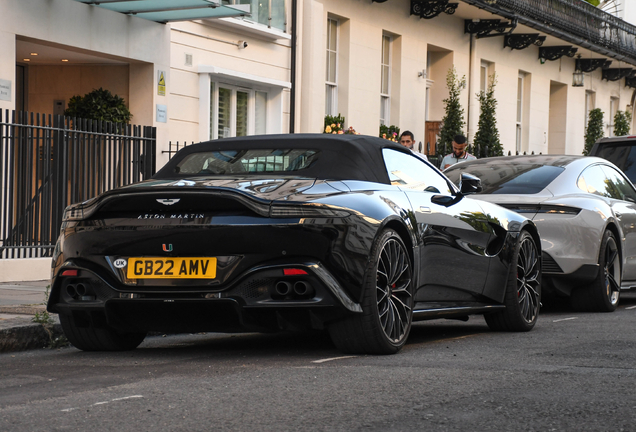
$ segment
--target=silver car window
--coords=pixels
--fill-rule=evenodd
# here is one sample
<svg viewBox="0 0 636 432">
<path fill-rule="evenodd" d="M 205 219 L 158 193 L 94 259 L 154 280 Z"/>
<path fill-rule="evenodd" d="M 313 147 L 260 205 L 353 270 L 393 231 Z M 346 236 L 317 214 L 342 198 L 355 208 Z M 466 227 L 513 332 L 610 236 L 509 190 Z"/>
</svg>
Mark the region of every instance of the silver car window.
<svg viewBox="0 0 636 432">
<path fill-rule="evenodd" d="M 592 165 L 584 170 L 580 175 L 577 182 L 577 186 L 584 191 L 593 194 L 606 197 L 611 197 L 611 193 L 608 190 L 608 180 L 606 174 L 599 165 Z"/>
<path fill-rule="evenodd" d="M 613 198 L 632 202 L 636 202 L 636 192 L 631 184 L 622 174 L 612 167 L 603 164 L 602 168 L 606 175 L 608 180 L 608 191 Z"/>
<path fill-rule="evenodd" d="M 406 189 L 430 192 L 440 194 L 452 194 L 449 184 L 445 177 L 434 168 L 428 165 L 417 157 L 398 151 L 390 149 L 383 149 L 383 155 L 388 175 L 392 185 L 400 186 Z"/>
</svg>

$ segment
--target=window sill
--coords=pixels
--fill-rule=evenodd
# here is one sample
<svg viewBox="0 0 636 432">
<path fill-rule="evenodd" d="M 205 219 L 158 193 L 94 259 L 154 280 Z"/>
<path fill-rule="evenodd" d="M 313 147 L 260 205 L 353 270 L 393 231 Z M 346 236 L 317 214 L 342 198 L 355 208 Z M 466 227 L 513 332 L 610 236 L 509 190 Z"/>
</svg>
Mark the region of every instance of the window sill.
<svg viewBox="0 0 636 432">
<path fill-rule="evenodd" d="M 280 30 L 269 28 L 264 25 L 254 23 L 236 18 L 218 18 L 220 19 L 206 20 L 207 24 L 234 30 L 238 32 L 251 34 L 255 36 L 274 41 L 275 40 L 291 40 L 291 35 Z"/>
</svg>

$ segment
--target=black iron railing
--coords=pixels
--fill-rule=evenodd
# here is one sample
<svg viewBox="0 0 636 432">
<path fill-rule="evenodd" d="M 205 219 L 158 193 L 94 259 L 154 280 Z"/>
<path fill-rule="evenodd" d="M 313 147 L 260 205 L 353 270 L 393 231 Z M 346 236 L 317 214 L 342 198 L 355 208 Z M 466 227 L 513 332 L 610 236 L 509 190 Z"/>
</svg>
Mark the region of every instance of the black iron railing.
<svg viewBox="0 0 636 432">
<path fill-rule="evenodd" d="M 156 128 L 144 126 L 136 126 L 19 112 L 10 112 L 6 110 L 4 118 L 0 110 L 0 258 L 22 258 L 50 256 L 59 233 L 63 211 L 67 205 L 89 199 L 109 189 L 137 182 L 152 176 L 155 172 Z"/>
<path fill-rule="evenodd" d="M 461 0 L 473 5 L 508 18 L 516 16 L 521 23 L 569 42 L 614 58 L 636 64 L 636 27 L 586 2 L 578 0 Z"/>
<path fill-rule="evenodd" d="M 181 149 L 189 145 L 194 144 L 194 140 L 189 144 L 185 140 L 181 145 L 178 140 L 177 142 L 173 144 L 171 140 L 169 143 L 168 150 L 163 150 L 162 153 L 164 154 L 168 153 L 168 158 L 171 159 L 175 153 L 179 151 Z"/>
</svg>

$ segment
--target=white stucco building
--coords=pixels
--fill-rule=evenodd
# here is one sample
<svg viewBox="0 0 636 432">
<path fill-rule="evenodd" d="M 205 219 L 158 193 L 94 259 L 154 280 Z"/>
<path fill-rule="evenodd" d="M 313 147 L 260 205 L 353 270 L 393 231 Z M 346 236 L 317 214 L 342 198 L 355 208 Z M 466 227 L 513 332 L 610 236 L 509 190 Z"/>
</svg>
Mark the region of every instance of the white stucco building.
<svg viewBox="0 0 636 432">
<path fill-rule="evenodd" d="M 469 143 L 477 130 L 479 107 L 475 94 L 485 88 L 486 76 L 496 74 L 497 119 L 501 140 L 506 151 L 580 154 L 583 146 L 587 114 L 592 108 L 600 108 L 605 112 L 606 134 L 611 135 L 613 114 L 618 110 L 631 110 L 634 92 L 623 79 L 612 81 L 604 79 L 601 67 L 585 74 L 583 87 L 572 87 L 577 56 L 584 60 L 605 58 L 612 61 L 610 68 L 636 68 L 636 50 L 632 41 L 623 45 L 618 39 L 611 50 L 597 41 L 586 40 L 570 29 L 583 26 L 587 20 L 615 18 L 578 0 L 512 1 L 463 0 L 456 3 L 441 2 L 453 6 L 425 19 L 412 13 L 414 5 L 431 10 L 436 2 L 409 0 L 391 0 L 380 2 L 353 0 L 306 0 L 301 2 L 299 87 L 301 131 L 319 132 L 325 114 L 343 114 L 348 125 L 363 133 L 377 135 L 379 122 L 413 131 L 417 141 L 434 143 L 432 131 L 443 117 L 443 101 L 448 95 L 446 80 L 448 69 L 454 66 L 459 76 L 466 76 L 467 86 L 462 95 Z M 539 44 L 516 49 L 503 46 L 507 36 L 537 35 Z M 468 21 L 477 28 L 486 21 L 500 19 L 503 28 L 485 32 L 485 37 L 467 32 L 465 26 Z M 634 40 L 636 28 L 619 19 L 605 23 L 627 40 Z M 576 49 L 554 59 L 540 59 L 540 49 L 561 46 Z M 630 18 L 636 5 L 625 5 L 621 13 Z M 539 22 L 543 15 L 553 22 Z"/>
</svg>

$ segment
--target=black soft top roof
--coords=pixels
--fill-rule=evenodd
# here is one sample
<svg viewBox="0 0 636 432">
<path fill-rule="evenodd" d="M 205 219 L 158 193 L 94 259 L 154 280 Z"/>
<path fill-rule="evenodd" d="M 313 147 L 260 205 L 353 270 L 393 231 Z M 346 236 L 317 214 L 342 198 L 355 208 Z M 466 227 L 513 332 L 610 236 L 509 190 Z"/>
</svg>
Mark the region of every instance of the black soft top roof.
<svg viewBox="0 0 636 432">
<path fill-rule="evenodd" d="M 158 179 L 184 177 L 175 173 L 175 167 L 187 156 L 194 153 L 224 150 L 269 149 L 311 149 L 321 151 L 318 159 L 307 168 L 294 172 L 295 175 L 309 178 L 343 180 L 356 180 L 369 181 L 390 184 L 389 178 L 385 168 L 382 152 L 383 148 L 391 148 L 411 155 L 411 151 L 397 143 L 381 138 L 362 135 L 340 134 L 282 134 L 280 135 L 265 135 L 220 139 L 187 146 L 176 153 L 174 157 L 160 170 L 152 177 Z M 245 175 L 261 176 L 265 173 L 253 173 Z"/>
</svg>

